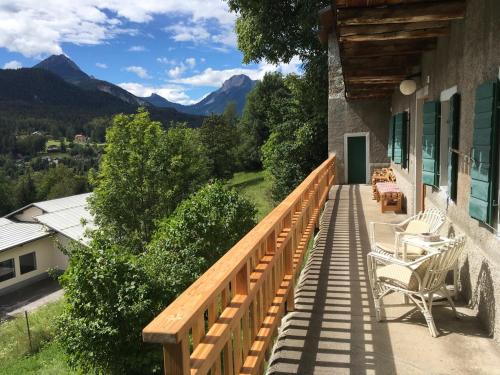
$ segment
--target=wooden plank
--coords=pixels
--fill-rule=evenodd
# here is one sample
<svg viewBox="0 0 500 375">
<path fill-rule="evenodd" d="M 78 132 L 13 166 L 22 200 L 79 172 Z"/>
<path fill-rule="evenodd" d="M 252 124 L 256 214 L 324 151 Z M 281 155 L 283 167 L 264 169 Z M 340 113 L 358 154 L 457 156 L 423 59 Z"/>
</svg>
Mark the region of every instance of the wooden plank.
<svg viewBox="0 0 500 375">
<path fill-rule="evenodd" d="M 385 33 L 363 34 L 345 36 L 339 38 L 340 42 L 349 42 L 353 43 L 358 42 L 386 41 L 419 39 L 439 37 L 448 35 L 449 31 L 448 26 L 443 28 L 434 28 L 417 30 L 407 31 L 398 31 Z"/>
<path fill-rule="evenodd" d="M 449 21 L 464 18 L 466 5 L 464 0 L 453 0 L 451 1 L 446 1 L 430 3 L 421 3 L 397 5 L 377 8 L 346 8 L 337 10 L 337 25 L 343 25 L 380 24 L 443 21 Z"/>
<path fill-rule="evenodd" d="M 393 32 L 422 30 L 427 29 L 444 28 L 449 26 L 449 21 L 433 21 L 431 22 L 403 23 L 391 24 L 365 25 L 348 25 L 339 27 L 338 34 L 339 37 L 343 37 L 355 35 L 378 34 L 383 34 Z"/>
<path fill-rule="evenodd" d="M 369 68 L 386 67 L 411 67 L 420 64 L 420 53 L 416 52 L 418 53 L 399 56 L 389 56 L 367 57 L 345 57 L 342 61 L 343 70 L 350 69 L 360 68 L 364 68 L 371 67 Z"/>
<path fill-rule="evenodd" d="M 187 375 L 190 373 L 189 362 L 189 344 L 188 339 L 186 336 L 180 343 L 172 344 L 163 344 L 164 362 L 164 371 L 165 375 Z"/>
<path fill-rule="evenodd" d="M 436 39 L 430 39 L 418 40 L 406 41 L 379 42 L 361 43 L 346 43 L 348 42 L 341 43 L 341 58 L 373 57 L 384 56 L 390 56 L 394 55 L 398 56 L 403 55 L 414 55 L 421 52 L 433 49 L 436 47 Z"/>
</svg>

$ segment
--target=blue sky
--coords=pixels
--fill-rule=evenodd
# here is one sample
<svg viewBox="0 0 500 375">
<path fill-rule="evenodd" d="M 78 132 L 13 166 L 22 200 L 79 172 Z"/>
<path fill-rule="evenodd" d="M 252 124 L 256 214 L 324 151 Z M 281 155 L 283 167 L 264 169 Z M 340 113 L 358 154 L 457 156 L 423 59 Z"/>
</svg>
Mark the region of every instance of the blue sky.
<svg viewBox="0 0 500 375">
<path fill-rule="evenodd" d="M 115 83 L 139 96 L 146 96 L 155 92 L 172 101 L 187 104 L 196 102 L 218 87 L 232 75 L 244 73 L 255 79 L 260 79 L 266 72 L 278 69 L 285 73 L 300 71 L 300 62 L 297 58 L 288 64 L 273 66 L 265 62 L 247 65 L 242 64 L 242 54 L 237 49 L 234 28 L 235 14 L 229 12 L 226 3 L 221 0 L 121 0 L 20 0 L 12 1 L 0 0 L 0 67 L 7 68 L 30 67 L 49 55 L 63 53 L 70 57 L 88 74 Z"/>
</svg>

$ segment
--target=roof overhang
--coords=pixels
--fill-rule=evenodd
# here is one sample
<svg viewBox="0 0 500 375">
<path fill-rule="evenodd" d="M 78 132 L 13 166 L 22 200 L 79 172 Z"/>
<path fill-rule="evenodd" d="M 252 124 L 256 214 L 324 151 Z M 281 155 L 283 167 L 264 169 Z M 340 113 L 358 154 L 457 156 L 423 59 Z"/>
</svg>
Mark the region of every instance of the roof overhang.
<svg viewBox="0 0 500 375">
<path fill-rule="evenodd" d="M 448 35 L 450 21 L 465 18 L 466 0 L 332 0 L 332 6 L 322 10 L 319 15 L 321 24 L 319 38 L 323 43 L 327 41 L 330 34 L 334 30 L 337 39 L 344 78 L 346 98 L 353 100 L 390 97 L 401 81 L 418 69 L 422 53 L 435 48 L 439 37 Z"/>
</svg>

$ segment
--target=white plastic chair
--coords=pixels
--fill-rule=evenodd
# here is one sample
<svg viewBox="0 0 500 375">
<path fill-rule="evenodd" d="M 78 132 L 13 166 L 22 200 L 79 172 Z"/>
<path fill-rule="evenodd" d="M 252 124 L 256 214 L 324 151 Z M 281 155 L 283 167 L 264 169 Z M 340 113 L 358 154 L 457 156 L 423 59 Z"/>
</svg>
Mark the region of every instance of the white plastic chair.
<svg viewBox="0 0 500 375">
<path fill-rule="evenodd" d="M 446 297 L 457 317 L 459 317 L 452 299 L 446 287 L 445 280 L 448 272 L 454 269 L 460 254 L 464 249 L 465 237 L 463 236 L 452 240 L 448 243 L 438 248 L 430 248 L 424 249 L 430 253 L 412 262 L 406 262 L 379 252 L 369 252 L 368 257 L 368 271 L 376 313 L 376 317 L 379 322 L 385 318 L 383 298 L 389 294 L 396 292 L 401 293 L 411 299 L 423 314 L 425 318 L 430 332 L 433 337 L 437 337 L 439 333 L 435 325 L 432 314 L 433 296 L 440 291 Z"/>
<path fill-rule="evenodd" d="M 372 250 L 384 254 L 398 257 L 404 237 L 425 233 L 437 233 L 446 221 L 446 215 L 441 210 L 432 208 L 419 213 L 407 219 L 400 223 L 395 224 L 376 222 L 370 222 L 370 229 Z M 376 239 L 377 228 L 382 227 L 390 228 L 394 235 L 394 242 L 389 242 Z M 415 259 L 425 254 L 425 251 L 420 247 L 408 245 L 406 249 L 406 253 L 407 259 Z"/>
</svg>

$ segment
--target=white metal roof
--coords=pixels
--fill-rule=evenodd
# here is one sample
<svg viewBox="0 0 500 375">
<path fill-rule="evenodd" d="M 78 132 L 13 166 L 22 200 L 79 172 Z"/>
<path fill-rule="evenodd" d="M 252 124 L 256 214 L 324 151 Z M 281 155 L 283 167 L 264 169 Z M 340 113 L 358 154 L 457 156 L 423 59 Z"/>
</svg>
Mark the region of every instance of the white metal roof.
<svg viewBox="0 0 500 375">
<path fill-rule="evenodd" d="M 0 218 L 0 251 L 3 251 L 13 247 L 21 245 L 49 235 L 50 233 L 43 225 L 32 223 L 28 223 L 14 222 L 4 218 Z"/>
<path fill-rule="evenodd" d="M 84 193 L 86 194 L 81 194 L 45 201 L 33 203 L 33 206 L 37 207 L 46 212 L 49 213 L 57 211 L 64 210 L 75 207 L 86 206 L 87 204 L 87 199 L 92 193 Z"/>
<path fill-rule="evenodd" d="M 84 235 L 85 230 L 93 228 L 93 219 L 85 204 L 78 206 L 63 209 L 40 215 L 35 217 L 35 220 L 60 233 L 71 239 L 82 242 L 86 242 L 86 239 Z"/>
</svg>

